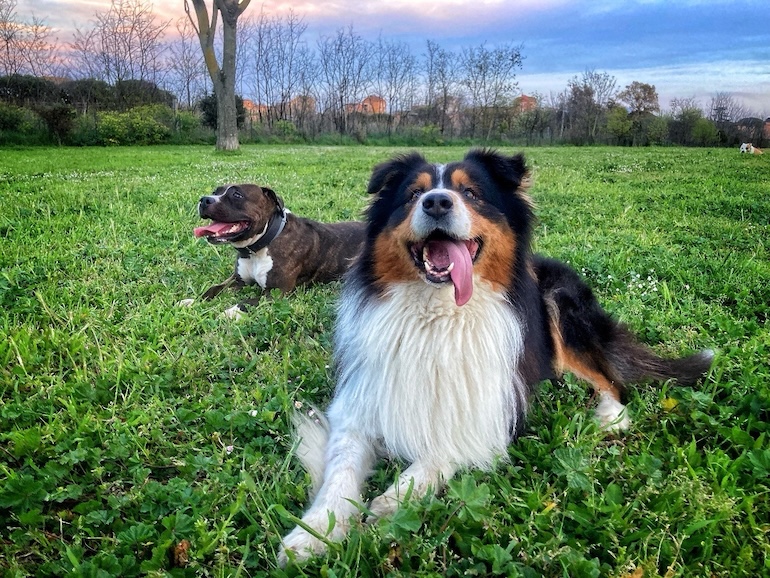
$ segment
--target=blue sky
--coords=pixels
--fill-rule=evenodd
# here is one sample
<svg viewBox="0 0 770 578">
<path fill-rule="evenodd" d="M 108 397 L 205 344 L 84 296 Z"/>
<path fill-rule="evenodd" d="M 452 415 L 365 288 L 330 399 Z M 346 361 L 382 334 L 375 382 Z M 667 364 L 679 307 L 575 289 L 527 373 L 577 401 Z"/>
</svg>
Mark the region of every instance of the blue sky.
<svg viewBox="0 0 770 578">
<path fill-rule="evenodd" d="M 317 1 L 253 0 L 246 13 L 255 15 L 262 9 L 273 15 L 292 9 L 306 21 L 308 41 L 351 25 L 359 35 L 373 39 L 380 35 L 408 42 L 417 54 L 422 52 L 428 39 L 436 41 L 445 48 L 460 50 L 463 46 L 504 43 L 521 44 L 525 61 L 518 78 L 521 91 L 528 94 L 536 92 L 545 95 L 565 89 L 569 79 L 588 69 L 609 73 L 616 77 L 620 88 L 635 80 L 656 85 L 662 108 L 667 109 L 671 99 L 695 97 L 705 108 L 715 92 L 729 92 L 755 114 L 770 117 L 770 2 L 766 0 L 574 0 L 327 0 Z M 59 39 L 64 41 L 75 26 L 85 26 L 96 10 L 109 5 L 109 0 L 18 0 L 17 13 L 24 18 L 33 12 L 59 31 Z M 175 19 L 184 16 L 182 0 L 155 1 L 154 11 L 164 18 Z"/>
</svg>

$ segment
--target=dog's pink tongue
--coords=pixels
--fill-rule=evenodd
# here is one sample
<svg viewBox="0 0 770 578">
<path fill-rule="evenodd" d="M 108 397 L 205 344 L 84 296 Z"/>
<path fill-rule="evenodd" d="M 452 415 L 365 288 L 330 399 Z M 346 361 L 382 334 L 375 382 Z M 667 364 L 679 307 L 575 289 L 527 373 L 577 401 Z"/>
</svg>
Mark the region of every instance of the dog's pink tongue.
<svg viewBox="0 0 770 578">
<path fill-rule="evenodd" d="M 454 263 L 450 276 L 454 287 L 456 304 L 461 307 L 470 300 L 473 290 L 473 267 L 471 257 L 465 242 L 459 241 L 444 240 L 440 241 L 432 241 L 429 248 L 432 262 L 436 265 L 445 269 L 450 263 Z"/>
<path fill-rule="evenodd" d="M 208 235 L 216 235 L 220 233 L 220 232 L 233 226 L 233 223 L 212 222 L 208 225 L 194 228 L 194 237 L 200 237 Z"/>
</svg>

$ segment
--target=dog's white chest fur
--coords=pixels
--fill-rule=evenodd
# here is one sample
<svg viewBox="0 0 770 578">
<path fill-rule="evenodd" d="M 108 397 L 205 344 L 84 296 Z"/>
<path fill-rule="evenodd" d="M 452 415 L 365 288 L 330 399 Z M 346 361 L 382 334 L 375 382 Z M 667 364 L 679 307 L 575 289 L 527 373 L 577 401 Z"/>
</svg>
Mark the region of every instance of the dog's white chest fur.
<svg viewBox="0 0 770 578">
<path fill-rule="evenodd" d="M 243 281 L 248 284 L 257 283 L 263 290 L 266 286 L 268 273 L 272 270 L 273 262 L 267 247 L 255 253 L 251 254 L 248 258 L 239 257 L 237 261 L 237 273 Z"/>
<path fill-rule="evenodd" d="M 365 301 L 360 290 L 347 291 L 341 302 L 336 336 L 340 376 L 337 394 L 328 413 L 334 427 L 364 427 L 363 433 L 373 441 L 381 441 L 387 450 L 409 461 L 449 462 L 459 466 L 488 467 L 496 456 L 505 454 L 517 413 L 526 404 L 525 387 L 515 369 L 523 348 L 522 328 L 515 314 L 503 296 L 477 280 L 472 299 L 462 307 L 456 306 L 452 287 L 437 288 L 421 282 L 396 285 L 386 299 Z"/>
</svg>

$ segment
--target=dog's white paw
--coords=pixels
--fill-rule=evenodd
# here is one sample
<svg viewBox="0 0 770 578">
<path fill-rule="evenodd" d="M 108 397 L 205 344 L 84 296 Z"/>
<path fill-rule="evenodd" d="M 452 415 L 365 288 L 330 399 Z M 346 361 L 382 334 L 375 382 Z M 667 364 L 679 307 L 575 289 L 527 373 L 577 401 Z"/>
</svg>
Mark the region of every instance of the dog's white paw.
<svg viewBox="0 0 770 578">
<path fill-rule="evenodd" d="M 179 301 L 178 300 L 177 306 L 182 307 L 191 307 L 195 301 L 195 299 L 184 299 Z"/>
<path fill-rule="evenodd" d="M 396 497 L 387 492 L 370 501 L 369 508 L 371 514 L 369 519 L 376 519 L 392 515 L 398 508 L 400 504 Z"/>
<path fill-rule="evenodd" d="M 289 562 L 290 558 L 298 562 L 305 561 L 313 556 L 323 554 L 327 549 L 326 542 L 316 537 L 300 526 L 296 526 L 282 541 L 282 545 L 278 555 L 278 561 L 281 566 L 285 566 Z M 335 518 L 334 525 L 330 529 L 330 512 L 324 508 L 313 508 L 303 516 L 302 520 L 306 525 L 315 530 L 318 535 L 325 536 L 326 541 L 342 541 L 350 528 L 350 520 L 346 520 L 339 517 Z"/>
<path fill-rule="evenodd" d="M 326 551 L 326 544 L 302 528 L 298 526 L 284 538 L 278 556 L 278 563 L 281 567 L 285 567 L 288 563 L 290 559 L 296 562 L 302 562 L 316 555 L 320 555 Z"/>
<path fill-rule="evenodd" d="M 240 320 L 243 316 L 243 311 L 236 305 L 224 311 L 222 315 L 228 319 L 234 320 L 236 321 Z"/>
<path fill-rule="evenodd" d="M 613 432 L 617 432 L 626 430 L 630 427 L 631 423 L 626 406 L 616 400 L 610 395 L 605 393 L 601 393 L 599 403 L 595 411 L 595 417 L 599 420 L 601 428 L 607 431 Z"/>
</svg>

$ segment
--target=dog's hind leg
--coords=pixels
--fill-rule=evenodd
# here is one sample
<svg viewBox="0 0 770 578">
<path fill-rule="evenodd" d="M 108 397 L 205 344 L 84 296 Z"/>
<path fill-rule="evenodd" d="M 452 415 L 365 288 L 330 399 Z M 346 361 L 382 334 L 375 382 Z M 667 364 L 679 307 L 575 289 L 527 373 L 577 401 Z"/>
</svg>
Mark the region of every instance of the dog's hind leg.
<svg viewBox="0 0 770 578">
<path fill-rule="evenodd" d="M 588 287 L 573 270 L 560 262 L 538 258 L 535 262 L 535 271 L 549 317 L 549 326 L 554 346 L 554 369 L 558 372 L 568 371 L 589 382 L 600 397 L 597 415 L 603 427 L 610 429 L 625 429 L 630 423 L 621 399 L 627 383 L 650 379 L 660 381 L 671 379 L 682 385 L 693 384 L 707 372 L 713 359 L 713 351 L 707 350 L 679 359 L 666 359 L 658 356 L 648 347 L 639 342 L 625 326 L 610 317 L 601 307 Z"/>
</svg>

